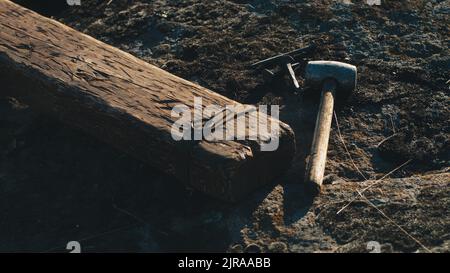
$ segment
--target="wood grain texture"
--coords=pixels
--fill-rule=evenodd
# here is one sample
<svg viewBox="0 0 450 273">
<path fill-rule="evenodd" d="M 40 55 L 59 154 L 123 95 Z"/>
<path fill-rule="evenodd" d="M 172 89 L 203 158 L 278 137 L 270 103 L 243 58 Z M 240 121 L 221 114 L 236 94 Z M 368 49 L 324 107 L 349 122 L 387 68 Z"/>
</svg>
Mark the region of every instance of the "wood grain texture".
<svg viewBox="0 0 450 273">
<path fill-rule="evenodd" d="M 329 139 L 333 114 L 336 83 L 334 80 L 328 80 L 324 82 L 321 94 L 321 98 L 319 106 L 319 111 L 317 115 L 312 145 L 305 175 L 305 182 L 310 190 L 316 193 L 320 192 L 323 180 L 326 163 Z"/>
<path fill-rule="evenodd" d="M 260 152 L 259 145 L 267 136 L 262 136 L 256 140 L 230 141 L 173 141 L 170 129 L 177 119 L 170 116 L 174 105 L 183 104 L 193 109 L 195 97 L 202 97 L 204 106 L 213 104 L 221 106 L 241 104 L 162 70 L 120 50 L 79 32 L 52 19 L 46 18 L 6 0 L 0 0 L 0 94 L 16 97 L 43 111 L 50 113 L 64 122 L 77 127 L 125 152 L 152 165 L 173 176 L 188 185 L 220 199 L 234 202 L 262 185 L 270 182 L 288 168 L 295 151 L 294 135 L 289 126 L 274 119 L 269 120 L 280 125 L 279 148 L 272 152 Z M 246 127 L 250 134 L 253 128 Z"/>
</svg>

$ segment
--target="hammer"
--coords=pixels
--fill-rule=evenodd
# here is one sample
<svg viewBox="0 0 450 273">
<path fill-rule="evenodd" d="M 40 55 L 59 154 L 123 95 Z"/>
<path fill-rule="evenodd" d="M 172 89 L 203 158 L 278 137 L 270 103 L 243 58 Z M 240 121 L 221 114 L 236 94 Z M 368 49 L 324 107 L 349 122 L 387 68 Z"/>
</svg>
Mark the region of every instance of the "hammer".
<svg viewBox="0 0 450 273">
<path fill-rule="evenodd" d="M 322 88 L 319 109 L 317 116 L 310 156 L 306 169 L 305 179 L 306 185 L 308 190 L 315 194 L 319 193 L 323 180 L 326 161 L 329 138 L 331 127 L 335 97 L 337 95 L 340 99 L 348 97 L 352 93 L 356 86 L 357 70 L 355 66 L 349 64 L 333 61 L 309 61 L 306 67 L 305 76 L 305 84 L 310 87 L 316 89 Z"/>
</svg>

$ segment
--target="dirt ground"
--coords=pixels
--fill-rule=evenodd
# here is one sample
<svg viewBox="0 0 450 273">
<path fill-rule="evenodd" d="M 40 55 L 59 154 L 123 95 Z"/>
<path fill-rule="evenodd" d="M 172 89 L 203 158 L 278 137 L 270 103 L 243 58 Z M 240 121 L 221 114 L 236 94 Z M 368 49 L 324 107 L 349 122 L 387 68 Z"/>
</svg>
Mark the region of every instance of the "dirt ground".
<svg viewBox="0 0 450 273">
<path fill-rule="evenodd" d="M 179 0 L 118 0 L 106 1 L 82 0 L 80 7 L 38 5 L 30 1 L 18 1 L 96 38 L 120 48 L 170 72 L 241 102 L 251 104 L 276 104 L 281 106 L 281 119 L 290 125 L 296 133 L 297 155 L 286 175 L 237 204 L 223 204 L 184 188 L 171 178 L 58 121 L 35 112 L 12 97 L 0 101 L 0 190 L 1 201 L 0 251 L 65 251 L 67 241 L 79 240 L 83 251 L 140 251 L 319 252 L 368 252 L 367 242 L 378 241 L 385 252 L 450 252 L 450 151 L 449 106 L 450 76 L 450 1 L 435 0 L 395 1 L 381 0 L 381 6 L 369 5 L 364 1 L 330 1 L 236 0 L 219 1 Z M 314 201 L 304 194 L 301 186 L 305 159 L 311 140 L 318 99 L 304 89 L 294 90 L 286 77 L 267 82 L 249 65 L 261 59 L 311 45 L 315 48 L 297 59 L 297 78 L 302 86 L 305 65 L 308 60 L 327 59 L 347 62 L 358 66 L 358 88 L 348 100 L 340 102 L 330 140 L 325 190 Z M 388 179 L 377 180 L 400 166 Z M 376 182 L 360 197 L 357 192 Z M 341 208 L 353 200 L 339 215 Z"/>
</svg>

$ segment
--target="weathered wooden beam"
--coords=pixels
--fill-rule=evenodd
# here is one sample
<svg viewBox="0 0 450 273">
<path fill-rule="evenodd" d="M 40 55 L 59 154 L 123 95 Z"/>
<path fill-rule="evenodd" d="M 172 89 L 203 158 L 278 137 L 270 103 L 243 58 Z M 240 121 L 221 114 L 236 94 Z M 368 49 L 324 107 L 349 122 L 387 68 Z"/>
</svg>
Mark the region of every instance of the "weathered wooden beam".
<svg viewBox="0 0 450 273">
<path fill-rule="evenodd" d="M 56 21 L 39 15 L 10 1 L 0 0 L 0 94 L 17 97 L 40 110 L 48 112 L 63 121 L 77 127 L 133 156 L 142 160 L 176 177 L 187 185 L 224 200 L 235 201 L 264 184 L 271 181 L 289 167 L 295 148 L 293 132 L 288 125 L 270 117 L 270 123 L 279 125 L 279 148 L 273 151 L 260 151 L 260 144 L 271 135 L 259 135 L 256 140 L 176 141 L 171 136 L 172 125 L 178 118 L 170 115 L 174 106 L 181 104 L 193 109 L 195 96 L 203 98 L 203 105 L 241 105 L 234 101 L 162 70 L 118 49 L 94 39 Z M 255 130 L 247 123 L 246 131 L 251 134 Z"/>
</svg>

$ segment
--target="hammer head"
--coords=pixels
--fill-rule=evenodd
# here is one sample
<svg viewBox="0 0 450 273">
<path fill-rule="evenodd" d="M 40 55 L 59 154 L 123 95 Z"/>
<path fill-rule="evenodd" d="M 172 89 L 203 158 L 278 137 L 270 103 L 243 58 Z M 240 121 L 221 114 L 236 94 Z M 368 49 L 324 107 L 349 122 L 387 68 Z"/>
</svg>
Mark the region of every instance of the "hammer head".
<svg viewBox="0 0 450 273">
<path fill-rule="evenodd" d="M 338 98 L 342 99 L 349 96 L 354 90 L 356 88 L 357 70 L 355 66 L 345 63 L 333 61 L 309 61 L 306 67 L 305 76 L 305 84 L 310 87 L 317 89 L 321 89 L 323 83 L 328 79 L 334 79 L 337 84 L 337 88 L 336 93 Z"/>
</svg>

